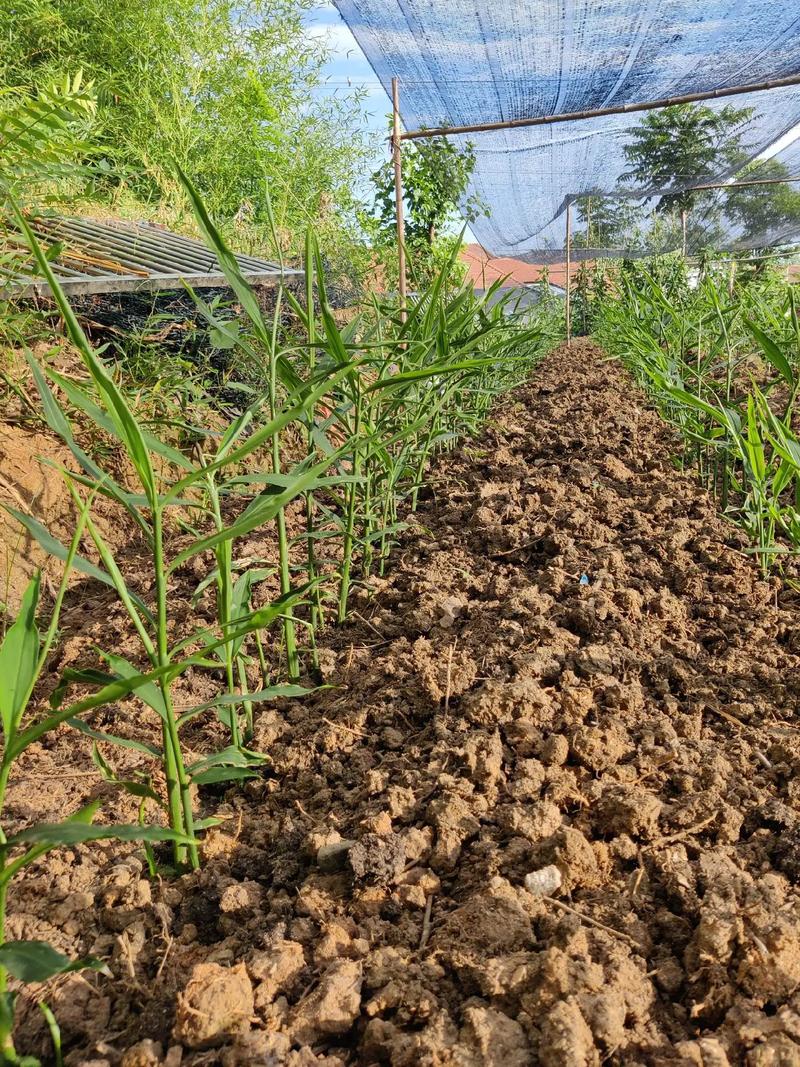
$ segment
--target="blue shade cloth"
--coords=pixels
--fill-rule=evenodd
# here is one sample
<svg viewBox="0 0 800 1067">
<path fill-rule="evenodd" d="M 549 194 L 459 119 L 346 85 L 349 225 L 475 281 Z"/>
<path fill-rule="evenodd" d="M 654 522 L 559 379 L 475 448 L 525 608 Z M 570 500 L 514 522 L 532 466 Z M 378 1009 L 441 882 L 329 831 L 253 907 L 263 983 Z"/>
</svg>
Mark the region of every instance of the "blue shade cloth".
<svg viewBox="0 0 800 1067">
<path fill-rule="evenodd" d="M 607 107 L 777 79 L 800 73 L 800 1 L 788 0 L 493 0 L 485 5 L 473 0 L 334 0 L 388 93 L 393 75 L 400 79 L 402 116 L 406 129 L 495 122 Z M 537 261 L 560 259 L 565 242 L 566 201 L 585 194 L 631 197 L 631 185 L 620 181 L 628 166 L 622 151 L 644 114 L 637 113 L 457 137 L 474 145 L 477 162 L 470 191 L 489 204 L 492 214 L 471 224 L 479 242 L 493 254 Z M 749 159 L 766 151 L 800 123 L 800 87 L 789 87 L 709 102 L 710 107 L 754 108 L 754 115 L 744 128 L 744 145 Z M 754 245 L 755 238 L 743 239 L 734 222 L 716 223 L 716 245 Z M 794 143 L 776 156 L 800 176 L 800 145 Z M 777 225 L 758 237 L 761 245 L 795 236 Z M 714 174 L 683 175 L 682 185 L 731 177 L 722 168 Z M 703 219 L 692 220 L 692 243 L 703 244 Z M 642 205 L 641 231 L 647 234 L 653 199 Z"/>
</svg>

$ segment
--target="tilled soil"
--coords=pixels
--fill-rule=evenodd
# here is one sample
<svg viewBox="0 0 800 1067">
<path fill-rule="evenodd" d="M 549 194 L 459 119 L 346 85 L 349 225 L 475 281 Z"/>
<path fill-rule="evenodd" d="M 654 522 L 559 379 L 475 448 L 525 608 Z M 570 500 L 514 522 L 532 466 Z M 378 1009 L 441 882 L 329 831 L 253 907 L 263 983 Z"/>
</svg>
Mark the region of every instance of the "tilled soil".
<svg viewBox="0 0 800 1067">
<path fill-rule="evenodd" d="M 227 820 L 205 838 L 203 871 L 171 882 L 146 881 L 139 855 L 113 843 L 74 850 L 39 866 L 13 895 L 11 936 L 45 937 L 67 952 L 94 952 L 108 959 L 114 977 L 70 976 L 47 988 L 74 1066 L 389 1064 L 395 1067 L 595 1067 L 601 1065 L 800 1066 L 800 873 L 800 629 L 792 594 L 762 579 L 739 531 L 718 517 L 709 498 L 670 462 L 676 443 L 622 370 L 586 341 L 549 356 L 529 385 L 498 409 L 482 439 L 437 463 L 430 492 L 375 596 L 359 600 L 351 624 L 329 634 L 321 655 L 329 688 L 303 703 L 260 712 L 256 745 L 275 761 L 270 775 L 241 789 L 201 797 L 204 812 Z M 28 1002 L 20 1031 L 33 1050 L 46 1048 L 42 1022 Z M 60 767 L 61 782 L 38 781 L 39 794 L 65 789 L 70 767 Z M 28 779 L 17 805 L 40 810 Z M 44 749 L 36 756 L 46 773 L 54 757 Z"/>
</svg>

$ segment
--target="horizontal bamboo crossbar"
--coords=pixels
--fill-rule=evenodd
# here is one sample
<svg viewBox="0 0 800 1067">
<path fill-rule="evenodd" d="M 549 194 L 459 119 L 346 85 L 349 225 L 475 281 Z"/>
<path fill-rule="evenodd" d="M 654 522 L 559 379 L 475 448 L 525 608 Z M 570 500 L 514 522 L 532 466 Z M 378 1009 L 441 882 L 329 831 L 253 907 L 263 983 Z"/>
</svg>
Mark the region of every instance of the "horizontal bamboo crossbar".
<svg viewBox="0 0 800 1067">
<path fill-rule="evenodd" d="M 751 179 L 738 182 L 734 181 L 713 182 L 670 188 L 635 189 L 625 193 L 597 191 L 593 192 L 570 194 L 564 202 L 573 203 L 583 199 L 649 199 L 653 197 L 679 193 L 720 189 L 733 189 L 760 186 L 777 185 L 787 183 L 800 182 L 800 176 L 785 176 L 762 179 Z"/>
<path fill-rule="evenodd" d="M 800 85 L 800 73 L 785 78 L 663 98 L 657 100 L 543 116 L 495 122 L 412 130 L 400 134 L 401 141 L 459 134 L 487 132 L 546 125 L 656 109 L 706 100 L 733 96 L 791 86 Z"/>
</svg>

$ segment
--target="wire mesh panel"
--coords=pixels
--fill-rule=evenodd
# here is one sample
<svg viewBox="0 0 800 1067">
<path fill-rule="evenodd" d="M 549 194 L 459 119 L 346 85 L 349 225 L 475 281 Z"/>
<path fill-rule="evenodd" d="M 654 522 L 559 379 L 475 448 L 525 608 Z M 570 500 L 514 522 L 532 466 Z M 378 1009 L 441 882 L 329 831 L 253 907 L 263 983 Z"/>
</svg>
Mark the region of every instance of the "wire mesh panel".
<svg viewBox="0 0 800 1067">
<path fill-rule="evenodd" d="M 195 287 L 226 286 L 227 281 L 215 254 L 200 242 L 152 224 L 113 219 L 99 220 L 50 216 L 40 216 L 30 220 L 31 227 L 50 255 L 54 272 L 64 290 L 71 294 L 83 294 L 131 291 L 155 291 L 182 288 L 184 282 Z M 0 278 L 0 288 L 17 293 L 49 293 L 49 286 L 32 274 L 33 260 L 21 235 L 11 230 L 4 235 L 5 243 L 14 245 L 23 258 L 15 260 L 14 275 Z M 275 285 L 284 277 L 303 278 L 303 271 L 284 270 L 278 264 L 246 255 L 236 255 L 239 269 L 248 281 L 261 285 Z"/>
<path fill-rule="evenodd" d="M 788 77 L 800 73 L 800 9 L 795 0 L 610 0 L 497 0 L 484 6 L 471 0 L 334 0 L 388 92 L 392 75 L 400 77 L 402 118 L 407 129 L 498 122 L 635 103 Z M 717 246 L 756 246 L 800 234 L 800 208 L 793 226 L 779 209 L 759 232 L 724 210 L 725 192 L 693 197 L 699 211 L 687 226 L 654 226 L 653 211 L 665 216 L 660 194 L 641 196 L 643 179 L 632 175 L 629 151 L 646 116 L 636 113 L 457 137 L 474 145 L 477 162 L 470 190 L 490 206 L 490 215 L 471 225 L 480 242 L 494 253 L 538 261 L 559 258 L 565 242 L 564 211 L 569 200 L 610 195 L 627 201 L 629 214 L 639 214 L 632 249 L 648 245 L 647 233 L 653 232 L 652 247 L 698 246 L 713 239 Z M 675 172 L 657 192 L 673 192 L 703 181 L 752 174 L 752 160 L 773 150 L 785 173 L 800 174 L 800 147 L 789 143 L 800 118 L 800 87 L 790 86 L 707 103 L 716 115 L 733 107 L 740 113 L 730 125 L 737 149 L 680 174 Z M 622 252 L 628 249 L 624 231 L 616 235 Z"/>
</svg>

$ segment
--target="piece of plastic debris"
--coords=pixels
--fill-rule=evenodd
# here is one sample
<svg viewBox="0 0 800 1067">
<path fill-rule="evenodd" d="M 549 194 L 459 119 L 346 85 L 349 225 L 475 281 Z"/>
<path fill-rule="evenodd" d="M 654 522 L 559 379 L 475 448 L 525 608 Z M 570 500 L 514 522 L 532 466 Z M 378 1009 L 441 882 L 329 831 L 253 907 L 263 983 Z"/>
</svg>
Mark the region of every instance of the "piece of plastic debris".
<svg viewBox="0 0 800 1067">
<path fill-rule="evenodd" d="M 562 883 L 562 875 L 558 867 L 554 865 L 549 865 L 526 875 L 524 882 L 525 887 L 532 895 L 541 897 L 550 895 L 560 888 Z"/>
<path fill-rule="evenodd" d="M 589 576 L 584 572 L 580 577 L 579 583 L 582 587 L 590 584 Z"/>
</svg>

